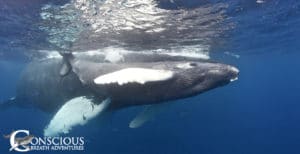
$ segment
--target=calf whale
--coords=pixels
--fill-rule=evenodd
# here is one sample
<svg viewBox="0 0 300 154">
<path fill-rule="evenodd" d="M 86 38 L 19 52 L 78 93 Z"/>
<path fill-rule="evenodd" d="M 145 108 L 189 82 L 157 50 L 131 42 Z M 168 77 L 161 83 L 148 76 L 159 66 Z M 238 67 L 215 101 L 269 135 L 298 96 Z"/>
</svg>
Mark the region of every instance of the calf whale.
<svg viewBox="0 0 300 154">
<path fill-rule="evenodd" d="M 111 62 L 103 60 L 96 61 L 94 56 L 84 58 L 76 56 L 71 53 L 61 53 L 63 58 L 57 59 L 49 59 L 30 63 L 23 72 L 18 85 L 17 92 L 17 96 L 9 101 L 15 103 L 8 103 L 23 106 L 30 105 L 38 108 L 44 111 L 54 114 L 50 122 L 44 131 L 44 136 L 54 136 L 63 133 L 68 133 L 74 126 L 86 124 L 90 120 L 106 112 L 116 111 L 116 110 L 133 106 L 144 105 L 148 105 L 140 114 L 130 122 L 129 127 L 135 128 L 140 126 L 158 112 L 160 108 L 170 101 L 194 96 L 207 91 L 227 84 L 238 78 L 239 70 L 233 66 L 225 64 L 192 58 L 175 57 L 157 54 L 149 55 L 126 55 L 130 57 L 144 57 L 142 58 L 128 58 L 119 62 Z M 7 106 L 7 102 L 0 106 Z M 145 58 L 149 56 L 149 59 Z"/>
</svg>

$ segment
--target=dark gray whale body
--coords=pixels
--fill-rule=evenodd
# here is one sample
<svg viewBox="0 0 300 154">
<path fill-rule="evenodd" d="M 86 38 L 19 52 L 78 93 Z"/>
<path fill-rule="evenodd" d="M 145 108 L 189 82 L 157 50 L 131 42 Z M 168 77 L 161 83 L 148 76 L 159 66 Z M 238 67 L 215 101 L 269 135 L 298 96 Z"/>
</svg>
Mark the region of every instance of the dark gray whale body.
<svg viewBox="0 0 300 154">
<path fill-rule="evenodd" d="M 186 57 L 155 54 L 151 55 L 137 54 L 128 54 L 123 57 L 122 61 L 115 63 L 108 62 L 102 57 L 89 56 L 64 55 L 63 61 L 61 58 L 49 59 L 30 63 L 24 71 L 20 79 L 17 91 L 16 102 L 22 105 L 30 104 L 44 111 L 57 113 L 49 125 L 45 130 L 45 135 L 56 135 L 61 132 L 66 133 L 70 130 L 72 126 L 82 123 L 82 119 L 91 118 L 103 111 L 111 111 L 127 107 L 139 105 L 149 105 L 160 104 L 164 102 L 193 96 L 217 87 L 225 85 L 236 79 L 238 75 L 238 70 L 234 67 L 229 65 Z M 57 118 L 65 117 L 69 111 L 78 112 L 85 118 L 75 118 L 71 124 L 67 123 L 63 124 L 62 128 L 57 128 Z M 136 127 L 140 125 L 154 112 L 147 112 L 139 118 L 135 119 L 131 126 Z M 87 100 L 81 96 L 88 98 L 93 103 L 89 103 L 85 106 L 90 106 L 90 110 L 84 111 L 78 102 L 77 98 L 81 97 L 81 103 Z M 66 125 L 71 127 L 65 129 Z"/>
<path fill-rule="evenodd" d="M 77 71 L 78 75 L 72 71 L 68 75 L 61 77 L 59 73 L 62 63 L 62 59 L 51 59 L 40 61 L 30 63 L 24 71 L 20 80 L 17 93 L 17 99 L 23 100 L 23 102 L 30 102 L 34 105 L 45 111 L 51 112 L 55 111 L 71 98 L 84 95 L 97 97 L 101 99 L 108 97 L 112 99 L 111 109 L 136 105 L 142 105 L 153 104 L 176 99 L 189 97 L 228 83 L 238 75 L 237 69 L 231 66 L 223 64 L 204 61 L 206 60 L 199 61 L 199 59 L 189 59 L 185 57 L 174 57 L 165 55 L 149 56 L 153 57 L 147 59 L 137 54 L 133 54 L 129 59 L 121 63 L 97 63 L 86 61 L 88 57 L 84 57 L 84 61 L 77 60 Z M 115 83 L 101 86 L 95 84 L 93 81 L 97 76 L 130 67 L 137 67 L 159 69 L 167 69 L 176 72 L 175 77 L 169 80 L 163 81 L 144 83 L 146 84 L 131 83 L 121 86 Z M 181 64 L 194 65 L 186 67 L 194 67 L 187 69 L 175 67 Z M 147 60 L 147 63 L 139 62 L 142 58 L 143 61 Z M 164 57 L 169 61 L 161 61 Z M 131 57 L 137 57 L 135 60 Z"/>
</svg>

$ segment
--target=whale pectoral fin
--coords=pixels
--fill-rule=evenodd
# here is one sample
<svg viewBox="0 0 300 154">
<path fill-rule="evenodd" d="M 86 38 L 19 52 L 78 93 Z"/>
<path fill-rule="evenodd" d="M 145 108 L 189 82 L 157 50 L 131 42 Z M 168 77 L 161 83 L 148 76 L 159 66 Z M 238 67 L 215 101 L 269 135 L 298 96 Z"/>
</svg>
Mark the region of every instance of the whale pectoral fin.
<svg viewBox="0 0 300 154">
<path fill-rule="evenodd" d="M 146 122 L 154 118 L 154 116 L 158 114 L 167 106 L 169 106 L 165 104 L 167 103 L 162 103 L 164 104 L 147 105 L 142 112 L 141 112 L 130 122 L 129 127 L 132 128 L 137 128 L 141 126 Z"/>
<path fill-rule="evenodd" d="M 99 104 L 94 103 L 93 100 L 84 96 L 80 96 L 82 97 L 77 97 L 70 100 L 63 105 L 54 116 L 51 120 L 47 127 L 44 130 L 44 136 L 56 136 L 62 133 L 69 133 L 69 132 L 72 128 L 73 127 L 79 125 L 84 125 L 90 120 L 94 118 L 98 115 L 104 112 L 105 112 L 111 101 L 109 97 L 103 101 Z"/>
</svg>

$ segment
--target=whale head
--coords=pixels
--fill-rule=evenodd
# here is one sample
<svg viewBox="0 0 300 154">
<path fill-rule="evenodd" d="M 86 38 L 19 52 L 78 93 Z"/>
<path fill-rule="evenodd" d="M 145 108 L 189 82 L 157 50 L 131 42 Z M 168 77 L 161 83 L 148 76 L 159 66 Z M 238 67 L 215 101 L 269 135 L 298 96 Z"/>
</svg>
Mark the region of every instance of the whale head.
<svg viewBox="0 0 300 154">
<path fill-rule="evenodd" d="M 208 62 L 183 62 L 185 63 L 180 63 L 173 67 L 175 73 L 174 76 L 173 89 L 168 96 L 176 95 L 177 98 L 181 98 L 186 97 L 193 96 L 215 88 L 229 84 L 229 83 L 238 79 L 239 70 L 235 67 L 230 65 L 220 63 Z"/>
</svg>

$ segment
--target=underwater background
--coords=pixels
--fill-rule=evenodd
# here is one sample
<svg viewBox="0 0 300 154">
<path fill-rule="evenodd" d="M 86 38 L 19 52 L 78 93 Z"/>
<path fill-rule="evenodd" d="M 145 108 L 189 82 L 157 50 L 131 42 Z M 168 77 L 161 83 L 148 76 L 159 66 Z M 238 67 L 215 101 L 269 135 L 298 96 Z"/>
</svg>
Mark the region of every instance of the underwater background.
<svg viewBox="0 0 300 154">
<path fill-rule="evenodd" d="M 59 1 L 51 0 L 0 0 L 0 102 L 4 101 L 16 95 L 16 86 L 21 73 L 28 63 L 33 60 L 52 57 L 56 50 L 69 50 L 82 52 L 89 51 L 109 52 L 115 50 L 140 52 L 173 53 L 207 58 L 236 66 L 240 71 L 239 79 L 231 84 L 221 87 L 191 98 L 175 101 L 163 112 L 140 128 L 136 129 L 129 129 L 128 124 L 142 108 L 135 107 L 115 112 L 103 120 L 93 120 L 85 126 L 76 128 L 69 134 L 73 136 L 85 136 L 85 151 L 54 151 L 59 153 L 120 154 L 271 154 L 293 154 L 300 153 L 300 40 L 300 1 L 294 0 L 154 0 L 66 0 Z M 27 129 L 36 136 L 42 136 L 43 129 L 51 119 L 51 115 L 33 108 L 11 108 L 0 112 L 0 153 L 9 153 L 9 140 L 2 138 L 2 134 L 9 134 L 12 130 Z M 32 151 L 29 153 L 53 153 L 53 151 Z"/>
</svg>

